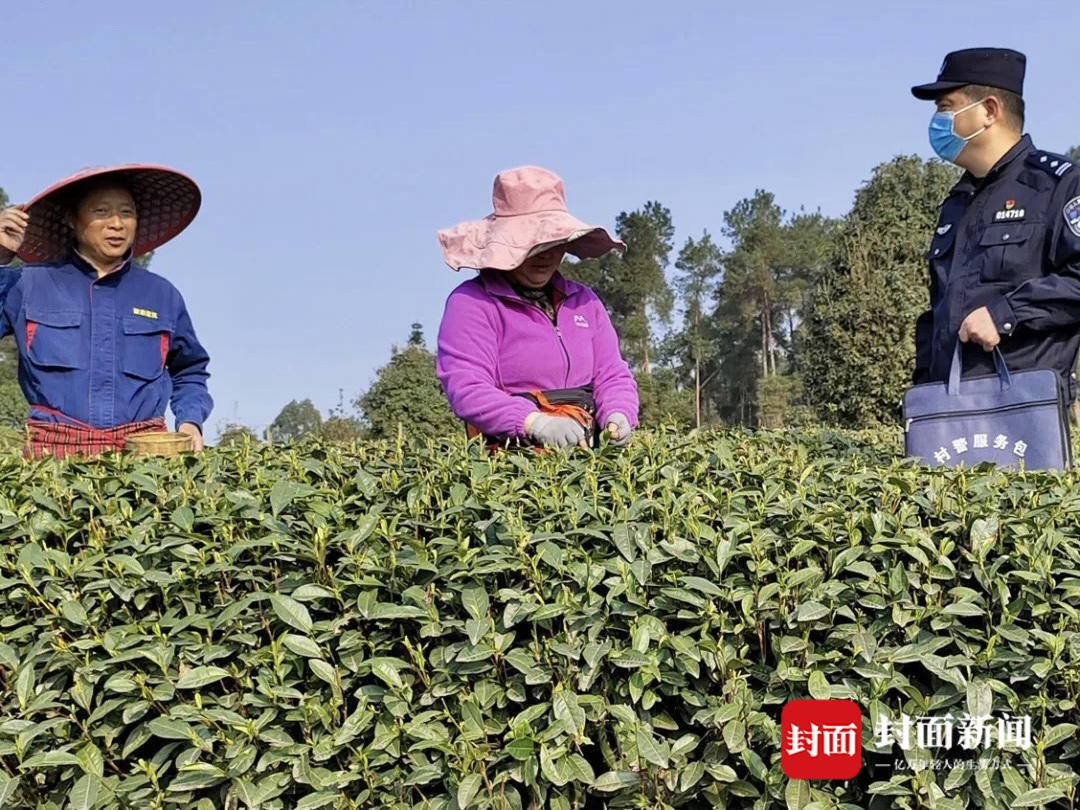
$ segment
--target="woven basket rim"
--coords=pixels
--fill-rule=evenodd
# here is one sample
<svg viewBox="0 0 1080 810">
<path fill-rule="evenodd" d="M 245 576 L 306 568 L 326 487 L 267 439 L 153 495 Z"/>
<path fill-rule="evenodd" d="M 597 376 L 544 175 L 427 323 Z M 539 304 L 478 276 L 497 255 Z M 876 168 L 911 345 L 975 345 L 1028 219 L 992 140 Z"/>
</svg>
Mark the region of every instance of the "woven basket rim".
<svg viewBox="0 0 1080 810">
<path fill-rule="evenodd" d="M 125 441 L 128 443 L 143 444 L 189 444 L 193 441 L 189 435 L 182 433 L 165 433 L 157 432 L 153 433 L 135 434 L 127 437 Z"/>
</svg>

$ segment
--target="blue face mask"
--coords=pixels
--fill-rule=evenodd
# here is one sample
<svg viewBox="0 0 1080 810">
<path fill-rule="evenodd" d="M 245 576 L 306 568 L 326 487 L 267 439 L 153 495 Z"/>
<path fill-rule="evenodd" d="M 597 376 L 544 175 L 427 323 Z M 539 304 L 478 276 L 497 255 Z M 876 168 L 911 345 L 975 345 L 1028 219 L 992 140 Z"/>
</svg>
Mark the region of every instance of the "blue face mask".
<svg viewBox="0 0 1080 810">
<path fill-rule="evenodd" d="M 985 126 L 974 133 L 966 137 L 959 136 L 954 129 L 954 120 L 956 115 L 983 103 L 983 99 L 954 112 L 950 111 L 936 112 L 929 123 L 929 141 L 936 154 L 944 160 L 951 162 L 955 161 L 969 141 L 981 134 L 986 130 Z"/>
</svg>

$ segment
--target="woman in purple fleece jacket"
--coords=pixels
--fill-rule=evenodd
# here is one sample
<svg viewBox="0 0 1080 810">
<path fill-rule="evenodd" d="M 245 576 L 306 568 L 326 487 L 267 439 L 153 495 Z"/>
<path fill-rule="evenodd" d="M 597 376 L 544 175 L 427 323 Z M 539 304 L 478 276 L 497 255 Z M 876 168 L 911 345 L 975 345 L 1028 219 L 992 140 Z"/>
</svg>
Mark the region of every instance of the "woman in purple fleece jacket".
<svg viewBox="0 0 1080 810">
<path fill-rule="evenodd" d="M 566 252 L 581 258 L 593 258 L 623 247 L 601 228 L 587 225 L 567 212 L 562 181 L 553 173 L 537 167 L 523 167 L 499 173 L 494 182 L 494 213 L 480 221 L 466 222 L 438 233 L 445 260 L 455 271 L 467 266 L 480 270 L 477 276 L 459 285 L 448 297 L 438 337 L 437 373 L 454 413 L 488 437 L 525 439 L 539 445 L 565 447 L 584 443 L 586 428 L 573 418 L 537 405 L 532 399 L 514 394 L 591 388 L 596 423 L 606 428 L 615 443 L 625 443 L 638 422 L 638 396 L 635 380 L 620 353 L 618 339 L 604 306 L 592 289 L 563 277 L 558 269 Z"/>
</svg>

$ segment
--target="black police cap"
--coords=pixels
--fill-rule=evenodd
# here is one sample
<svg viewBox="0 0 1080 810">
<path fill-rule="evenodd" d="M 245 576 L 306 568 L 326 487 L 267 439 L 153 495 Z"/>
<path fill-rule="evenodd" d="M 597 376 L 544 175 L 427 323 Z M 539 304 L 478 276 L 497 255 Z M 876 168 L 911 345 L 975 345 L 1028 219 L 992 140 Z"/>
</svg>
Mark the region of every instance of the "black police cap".
<svg viewBox="0 0 1080 810">
<path fill-rule="evenodd" d="M 912 87 L 912 94 L 919 99 L 932 100 L 949 91 L 968 85 L 981 85 L 1003 89 L 1021 96 L 1026 66 L 1025 54 L 1010 49 L 988 48 L 972 48 L 951 52 L 945 58 L 936 82 Z"/>
</svg>

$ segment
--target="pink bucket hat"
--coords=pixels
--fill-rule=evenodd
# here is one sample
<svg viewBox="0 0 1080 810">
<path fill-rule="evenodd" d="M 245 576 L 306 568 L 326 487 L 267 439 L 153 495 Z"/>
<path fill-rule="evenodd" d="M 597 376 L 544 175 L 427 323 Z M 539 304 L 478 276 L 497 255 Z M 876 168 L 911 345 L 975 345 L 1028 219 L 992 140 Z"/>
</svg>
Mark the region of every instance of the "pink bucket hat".
<svg viewBox="0 0 1080 810">
<path fill-rule="evenodd" d="M 18 252 L 19 258 L 28 263 L 43 263 L 63 259 L 71 243 L 71 230 L 67 223 L 72 195 L 80 184 L 93 179 L 115 179 L 128 188 L 134 199 L 138 220 L 132 255 L 137 257 L 147 253 L 173 238 L 188 226 L 198 212 L 201 202 L 201 192 L 193 180 L 182 173 L 164 166 L 141 164 L 130 164 L 85 170 L 57 182 L 22 206 L 29 213 L 29 222 L 23 243 Z"/>
<path fill-rule="evenodd" d="M 566 244 L 568 253 L 583 259 L 600 257 L 613 250 L 624 250 L 626 245 L 614 239 L 601 227 L 587 224 L 567 212 L 563 180 L 551 171 L 536 166 L 525 166 L 500 172 L 495 178 L 493 193 L 493 213 L 481 220 L 468 221 L 437 232 L 445 263 L 456 271 L 463 268 L 513 270 L 530 257 L 559 244 Z"/>
</svg>

